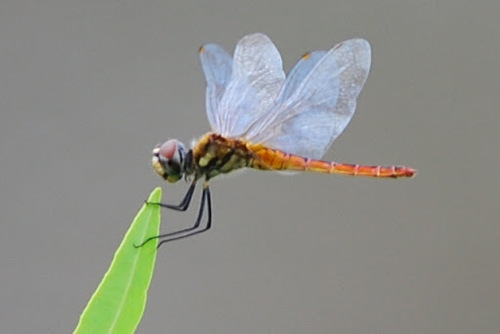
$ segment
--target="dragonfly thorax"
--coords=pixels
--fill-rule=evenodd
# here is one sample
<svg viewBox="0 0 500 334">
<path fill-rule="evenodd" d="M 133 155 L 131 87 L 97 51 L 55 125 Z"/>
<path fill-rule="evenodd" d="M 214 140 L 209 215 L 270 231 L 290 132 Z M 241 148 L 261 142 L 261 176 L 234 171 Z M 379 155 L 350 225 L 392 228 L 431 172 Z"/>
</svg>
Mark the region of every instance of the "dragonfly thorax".
<svg viewBox="0 0 500 334">
<path fill-rule="evenodd" d="M 155 171 L 163 178 L 169 182 L 173 183 L 176 182 L 186 174 L 187 170 L 187 165 L 191 159 L 188 158 L 192 155 L 192 150 L 186 151 L 184 144 L 175 139 L 171 139 L 160 145 L 156 146 L 153 150 L 152 165 Z"/>
</svg>

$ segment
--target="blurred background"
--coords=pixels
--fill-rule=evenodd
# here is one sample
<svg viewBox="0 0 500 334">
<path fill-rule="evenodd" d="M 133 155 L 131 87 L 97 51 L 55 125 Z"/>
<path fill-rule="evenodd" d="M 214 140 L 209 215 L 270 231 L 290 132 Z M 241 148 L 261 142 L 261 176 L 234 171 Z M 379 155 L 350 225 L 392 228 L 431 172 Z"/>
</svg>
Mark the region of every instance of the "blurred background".
<svg viewBox="0 0 500 334">
<path fill-rule="evenodd" d="M 231 53 L 237 40 L 250 32 L 268 33 L 281 52 L 287 72 L 306 51 L 329 48 L 346 38 L 361 37 L 370 41 L 373 51 L 372 69 L 352 122 L 324 158 L 344 162 L 372 164 L 403 164 L 419 169 L 415 179 L 387 180 L 304 174 L 291 176 L 253 171 L 218 178 L 212 181 L 214 229 L 205 234 L 161 247 L 145 315 L 137 333 L 498 333 L 500 326 L 499 148 L 500 2 L 487 1 L 232 1 L 228 0 L 208 1 L 4 1 L 0 2 L 0 153 L 2 177 L 0 195 L 0 323 L 4 333 L 69 333 L 75 328 L 79 316 L 109 264 L 115 250 L 138 209 L 156 186 L 164 187 L 164 202 L 179 202 L 188 184 L 167 184 L 150 168 L 151 150 L 156 144 L 173 137 L 187 143 L 210 130 L 205 113 L 205 82 L 198 61 L 198 47 L 209 42 L 221 44 Z M 188 213 L 162 211 L 163 230 L 191 224 L 196 216 L 199 193 Z"/>
</svg>

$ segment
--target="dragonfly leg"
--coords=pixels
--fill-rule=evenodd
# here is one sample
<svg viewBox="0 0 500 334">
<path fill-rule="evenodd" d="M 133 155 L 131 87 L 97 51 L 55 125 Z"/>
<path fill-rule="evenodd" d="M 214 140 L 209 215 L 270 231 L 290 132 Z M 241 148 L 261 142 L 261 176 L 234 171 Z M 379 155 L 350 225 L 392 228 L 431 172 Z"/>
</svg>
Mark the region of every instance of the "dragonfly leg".
<svg viewBox="0 0 500 334">
<path fill-rule="evenodd" d="M 172 241 L 181 239 L 195 235 L 206 231 L 210 229 L 212 224 L 212 214 L 211 195 L 209 187 L 206 181 L 203 187 L 202 197 L 199 210 L 198 216 L 195 222 L 191 227 L 177 231 L 157 236 L 161 239 L 158 245 L 158 249 L 162 244 Z M 205 202 L 207 206 L 207 221 L 204 226 L 200 229 L 198 229 L 202 220 L 205 206 Z"/>
<path fill-rule="evenodd" d="M 211 226 L 212 213 L 211 204 L 211 196 L 208 181 L 204 182 L 201 201 L 198 215 L 194 224 L 190 227 L 160 235 L 149 237 L 140 244 L 134 247 L 138 248 L 141 247 L 148 242 L 154 239 L 161 239 L 158 247 L 167 242 L 184 238 L 207 231 Z M 192 197 L 195 187 L 195 182 L 193 182 L 184 198 L 179 205 L 172 205 L 161 203 L 156 203 L 162 207 L 163 207 L 180 211 L 185 211 L 188 207 Z M 207 205 L 208 217 L 207 222 L 203 228 L 197 231 L 197 229 L 200 225 L 203 215 L 206 201 Z"/>
<path fill-rule="evenodd" d="M 196 180 L 194 180 L 188 190 L 186 194 L 182 200 L 178 205 L 175 205 L 163 203 L 158 203 L 146 202 L 146 204 L 157 205 L 166 208 L 178 211 L 186 211 L 190 204 L 196 185 Z M 157 236 L 148 237 L 148 238 L 138 245 L 133 245 L 137 248 L 141 247 L 153 239 L 161 238 L 165 235 L 159 235 Z M 182 231 L 177 231 L 180 233 L 182 233 Z"/>
<path fill-rule="evenodd" d="M 175 210 L 178 211 L 186 211 L 190 204 L 195 188 L 196 184 L 196 180 L 194 180 L 188 190 L 182 201 L 177 205 L 168 204 L 164 203 L 153 203 L 145 202 L 148 204 L 156 204 L 162 207 Z"/>
</svg>

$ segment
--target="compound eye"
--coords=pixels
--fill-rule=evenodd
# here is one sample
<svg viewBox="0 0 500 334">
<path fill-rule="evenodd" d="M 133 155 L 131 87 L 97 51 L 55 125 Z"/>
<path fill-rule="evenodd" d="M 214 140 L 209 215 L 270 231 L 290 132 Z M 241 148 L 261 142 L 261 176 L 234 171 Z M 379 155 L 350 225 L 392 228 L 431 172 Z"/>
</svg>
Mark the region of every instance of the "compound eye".
<svg viewBox="0 0 500 334">
<path fill-rule="evenodd" d="M 175 156 L 177 152 L 178 148 L 178 141 L 174 139 L 170 140 L 168 140 L 168 141 L 161 145 L 159 150 L 158 155 L 162 158 L 168 161 L 175 160 Z"/>
<path fill-rule="evenodd" d="M 173 139 L 167 141 L 153 150 L 153 156 L 152 161 L 153 167 L 157 173 L 169 182 L 175 182 L 182 178 L 184 172 L 183 167 L 185 152 L 184 145 L 177 140 Z"/>
</svg>

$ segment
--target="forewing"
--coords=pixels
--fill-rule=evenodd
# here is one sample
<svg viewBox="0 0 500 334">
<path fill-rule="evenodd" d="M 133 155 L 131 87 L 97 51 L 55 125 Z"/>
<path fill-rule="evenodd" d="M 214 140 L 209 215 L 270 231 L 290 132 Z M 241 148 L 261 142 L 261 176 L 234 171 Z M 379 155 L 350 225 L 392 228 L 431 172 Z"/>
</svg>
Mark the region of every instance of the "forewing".
<svg viewBox="0 0 500 334">
<path fill-rule="evenodd" d="M 219 111 L 220 111 L 220 102 L 225 92 L 231 77 L 233 62 L 231 57 L 223 48 L 218 45 L 212 44 L 208 44 L 200 48 L 200 61 L 207 82 L 206 93 L 206 109 L 209 122 L 213 131 L 216 132 L 220 132 L 222 128 L 222 122 Z"/>
<path fill-rule="evenodd" d="M 283 86 L 282 91 L 279 96 L 281 101 L 288 99 L 296 90 L 299 85 L 303 83 L 304 80 L 317 63 L 323 58 L 327 51 L 313 51 L 305 54 L 297 63 L 292 69 L 288 75 Z"/>
<path fill-rule="evenodd" d="M 371 50 L 368 42 L 361 39 L 352 39 L 339 44 L 325 54 L 319 59 L 313 58 L 312 66 L 306 65 L 307 59 L 302 59 L 297 66 L 296 74 L 288 79 L 285 84 L 274 108 L 248 132 L 247 138 L 254 142 L 264 143 L 269 146 L 286 152 L 317 159 L 322 157 L 331 144 L 343 131 L 354 114 L 356 106 L 356 100 L 365 82 L 369 72 L 371 60 Z M 303 77 L 303 82 L 298 80 Z"/>
<path fill-rule="evenodd" d="M 285 77 L 282 67 L 282 61 L 279 52 L 269 38 L 262 34 L 258 33 L 246 36 L 238 42 L 234 53 L 233 66 L 230 81 L 221 100 L 218 114 L 221 120 L 221 134 L 228 137 L 240 137 L 244 135 L 250 126 L 268 112 L 274 104 L 283 84 Z"/>
</svg>

